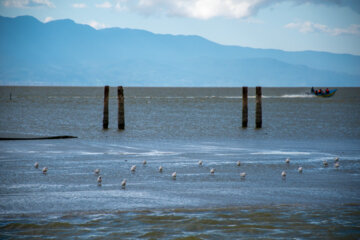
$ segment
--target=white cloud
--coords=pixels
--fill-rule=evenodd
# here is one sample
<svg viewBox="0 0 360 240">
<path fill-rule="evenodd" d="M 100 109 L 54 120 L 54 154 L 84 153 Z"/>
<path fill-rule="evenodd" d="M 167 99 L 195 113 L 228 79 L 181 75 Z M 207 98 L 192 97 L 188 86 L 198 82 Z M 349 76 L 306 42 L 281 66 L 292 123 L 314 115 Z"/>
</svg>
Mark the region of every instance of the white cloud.
<svg viewBox="0 0 360 240">
<path fill-rule="evenodd" d="M 346 28 L 337 28 L 333 29 L 333 35 L 349 34 L 352 35 L 360 35 L 360 24 L 353 24 L 348 27 Z"/>
<path fill-rule="evenodd" d="M 217 17 L 222 17 L 242 19 L 254 16 L 261 9 L 283 2 L 290 2 L 296 5 L 307 4 L 311 4 L 328 5 L 349 7 L 355 11 L 360 11 L 360 0 L 114 0 L 114 6 L 119 11 L 132 11 L 147 15 L 161 14 L 169 16 L 185 17 L 201 19 L 207 19 Z"/>
<path fill-rule="evenodd" d="M 122 3 L 118 2 L 115 4 L 115 8 L 116 10 L 121 12 L 122 11 L 128 11 L 129 10 L 127 6 L 126 8 L 126 5 Z"/>
<path fill-rule="evenodd" d="M 6 1 L 2 1 L 3 6 L 7 7 L 22 8 L 41 7 L 45 7 L 54 8 L 55 6 L 51 1 L 47 0 L 4 0 Z"/>
<path fill-rule="evenodd" d="M 252 15 L 254 11 L 257 11 L 257 5 L 270 0 L 179 0 L 175 1 L 171 0 L 117 0 L 115 5 L 118 10 L 127 10 L 136 11 L 145 15 L 160 14 L 164 14 L 170 16 L 191 17 L 189 18 L 207 19 L 219 16 L 233 18 L 244 18 Z"/>
<path fill-rule="evenodd" d="M 353 24 L 349 26 L 346 28 L 331 28 L 325 25 L 316 23 L 313 23 L 309 21 L 305 21 L 307 22 L 293 22 L 288 24 L 283 27 L 291 29 L 296 29 L 300 32 L 303 33 L 320 32 L 335 36 L 347 34 L 348 35 L 360 35 L 360 25 L 358 24 Z"/>
<path fill-rule="evenodd" d="M 101 3 L 103 4 L 96 4 L 94 5 L 98 8 L 112 8 L 112 4 L 110 2 L 106 1 L 106 2 Z"/>
<path fill-rule="evenodd" d="M 88 6 L 86 4 L 82 3 L 76 3 L 72 4 L 72 7 L 75 8 L 85 8 Z"/>
<path fill-rule="evenodd" d="M 92 27 L 98 30 L 99 29 L 107 28 L 106 27 L 106 25 L 93 20 L 94 21 L 90 21 L 88 24 Z"/>
<path fill-rule="evenodd" d="M 44 19 L 44 23 L 50 22 L 54 20 L 55 19 L 49 16 Z"/>
<path fill-rule="evenodd" d="M 244 19 L 240 20 L 240 21 L 250 24 L 264 24 L 264 21 L 263 20 L 251 17 Z"/>
</svg>

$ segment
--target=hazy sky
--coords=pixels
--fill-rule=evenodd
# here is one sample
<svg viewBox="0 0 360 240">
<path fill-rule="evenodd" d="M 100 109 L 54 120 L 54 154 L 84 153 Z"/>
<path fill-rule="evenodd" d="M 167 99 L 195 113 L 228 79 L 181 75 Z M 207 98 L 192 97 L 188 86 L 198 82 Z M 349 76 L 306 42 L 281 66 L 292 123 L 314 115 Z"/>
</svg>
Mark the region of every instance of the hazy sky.
<svg viewBox="0 0 360 240">
<path fill-rule="evenodd" d="M 44 22 L 59 19 L 69 18 L 78 23 L 88 24 L 98 29 L 111 27 L 132 28 L 148 30 L 155 33 L 161 33 L 195 35 L 199 35 L 216 42 L 227 45 L 235 45 L 259 48 L 268 48 L 294 51 L 305 50 L 314 50 L 341 53 L 348 53 L 360 55 L 360 0 L 106 0 L 79 0 L 75 1 L 67 0 L 0 0 L 0 15 L 10 17 L 22 15 L 31 15 Z"/>
</svg>

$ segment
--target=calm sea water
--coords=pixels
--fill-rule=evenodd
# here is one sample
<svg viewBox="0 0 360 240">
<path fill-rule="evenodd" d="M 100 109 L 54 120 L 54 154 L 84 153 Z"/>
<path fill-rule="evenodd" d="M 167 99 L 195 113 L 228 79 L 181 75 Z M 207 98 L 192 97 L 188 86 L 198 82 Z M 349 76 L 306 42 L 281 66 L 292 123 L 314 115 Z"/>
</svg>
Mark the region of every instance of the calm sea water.
<svg viewBox="0 0 360 240">
<path fill-rule="evenodd" d="M 176 239 L 288 238 L 359 239 L 360 233 L 360 88 L 340 88 L 334 97 L 326 99 L 309 96 L 306 88 L 263 88 L 263 129 L 254 129 L 255 106 L 254 89 L 249 89 L 249 128 L 241 128 L 242 88 L 125 88 L 125 131 L 117 131 L 117 101 L 115 87 L 110 90 L 110 122 L 108 131 L 102 130 L 103 88 L 53 87 L 0 87 L 0 136 L 67 135 L 79 136 L 75 140 L 0 141 L 0 238 L 63 238 Z M 101 187 L 97 183 L 96 167 L 100 169 L 103 180 Z M 334 165 L 334 157 L 340 157 L 338 169 Z M 122 179 L 127 179 L 126 189 L 121 188 Z M 46 175 L 40 172 L 45 165 L 49 169 Z M 131 165 L 137 165 L 135 174 L 130 171 Z M 245 180 L 240 177 L 241 171 L 247 173 Z M 40 163 L 39 169 L 34 168 L 35 161 Z M 282 170 L 287 172 L 286 178 L 281 177 Z M 303 173 L 298 172 L 298 166 L 303 166 Z M 215 168 L 215 174 L 210 174 L 210 168 Z M 170 175 L 176 171 L 176 181 Z M 164 169 L 162 173 L 158 171 L 160 164 Z M 290 158 L 290 164 L 285 163 L 285 158 Z M 199 160 L 203 160 L 203 166 L 198 165 Z M 322 164 L 327 160 L 328 166 Z"/>
</svg>

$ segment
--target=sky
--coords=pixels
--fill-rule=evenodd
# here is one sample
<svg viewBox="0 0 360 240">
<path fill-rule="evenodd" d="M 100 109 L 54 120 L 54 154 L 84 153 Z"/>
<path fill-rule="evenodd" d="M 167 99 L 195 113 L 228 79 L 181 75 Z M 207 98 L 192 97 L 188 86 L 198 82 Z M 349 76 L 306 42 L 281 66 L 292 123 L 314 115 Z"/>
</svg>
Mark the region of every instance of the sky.
<svg viewBox="0 0 360 240">
<path fill-rule="evenodd" d="M 256 48 L 271 49 L 279 49 L 287 51 L 298 51 L 309 50 L 360 55 L 360 0 L 78 0 L 74 1 L 68 0 L 0 0 L 0 16 L 13 17 L 24 15 L 34 16 L 43 23 L 59 19 L 71 19 L 78 23 L 87 24 L 97 29 L 116 27 L 148 30 L 154 33 L 181 35 L 198 35 L 215 42 L 226 45 L 233 45 Z"/>
</svg>

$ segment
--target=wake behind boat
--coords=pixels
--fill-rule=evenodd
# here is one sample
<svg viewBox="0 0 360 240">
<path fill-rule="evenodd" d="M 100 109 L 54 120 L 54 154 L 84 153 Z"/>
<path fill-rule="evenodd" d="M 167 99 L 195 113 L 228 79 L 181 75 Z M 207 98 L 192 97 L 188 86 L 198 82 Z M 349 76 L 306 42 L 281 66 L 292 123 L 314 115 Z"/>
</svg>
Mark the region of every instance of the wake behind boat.
<svg viewBox="0 0 360 240">
<path fill-rule="evenodd" d="M 321 97 L 330 97 L 334 95 L 336 93 L 337 89 L 330 90 L 327 88 L 326 90 L 318 89 L 315 90 L 313 87 L 310 92 L 316 96 Z"/>
</svg>

